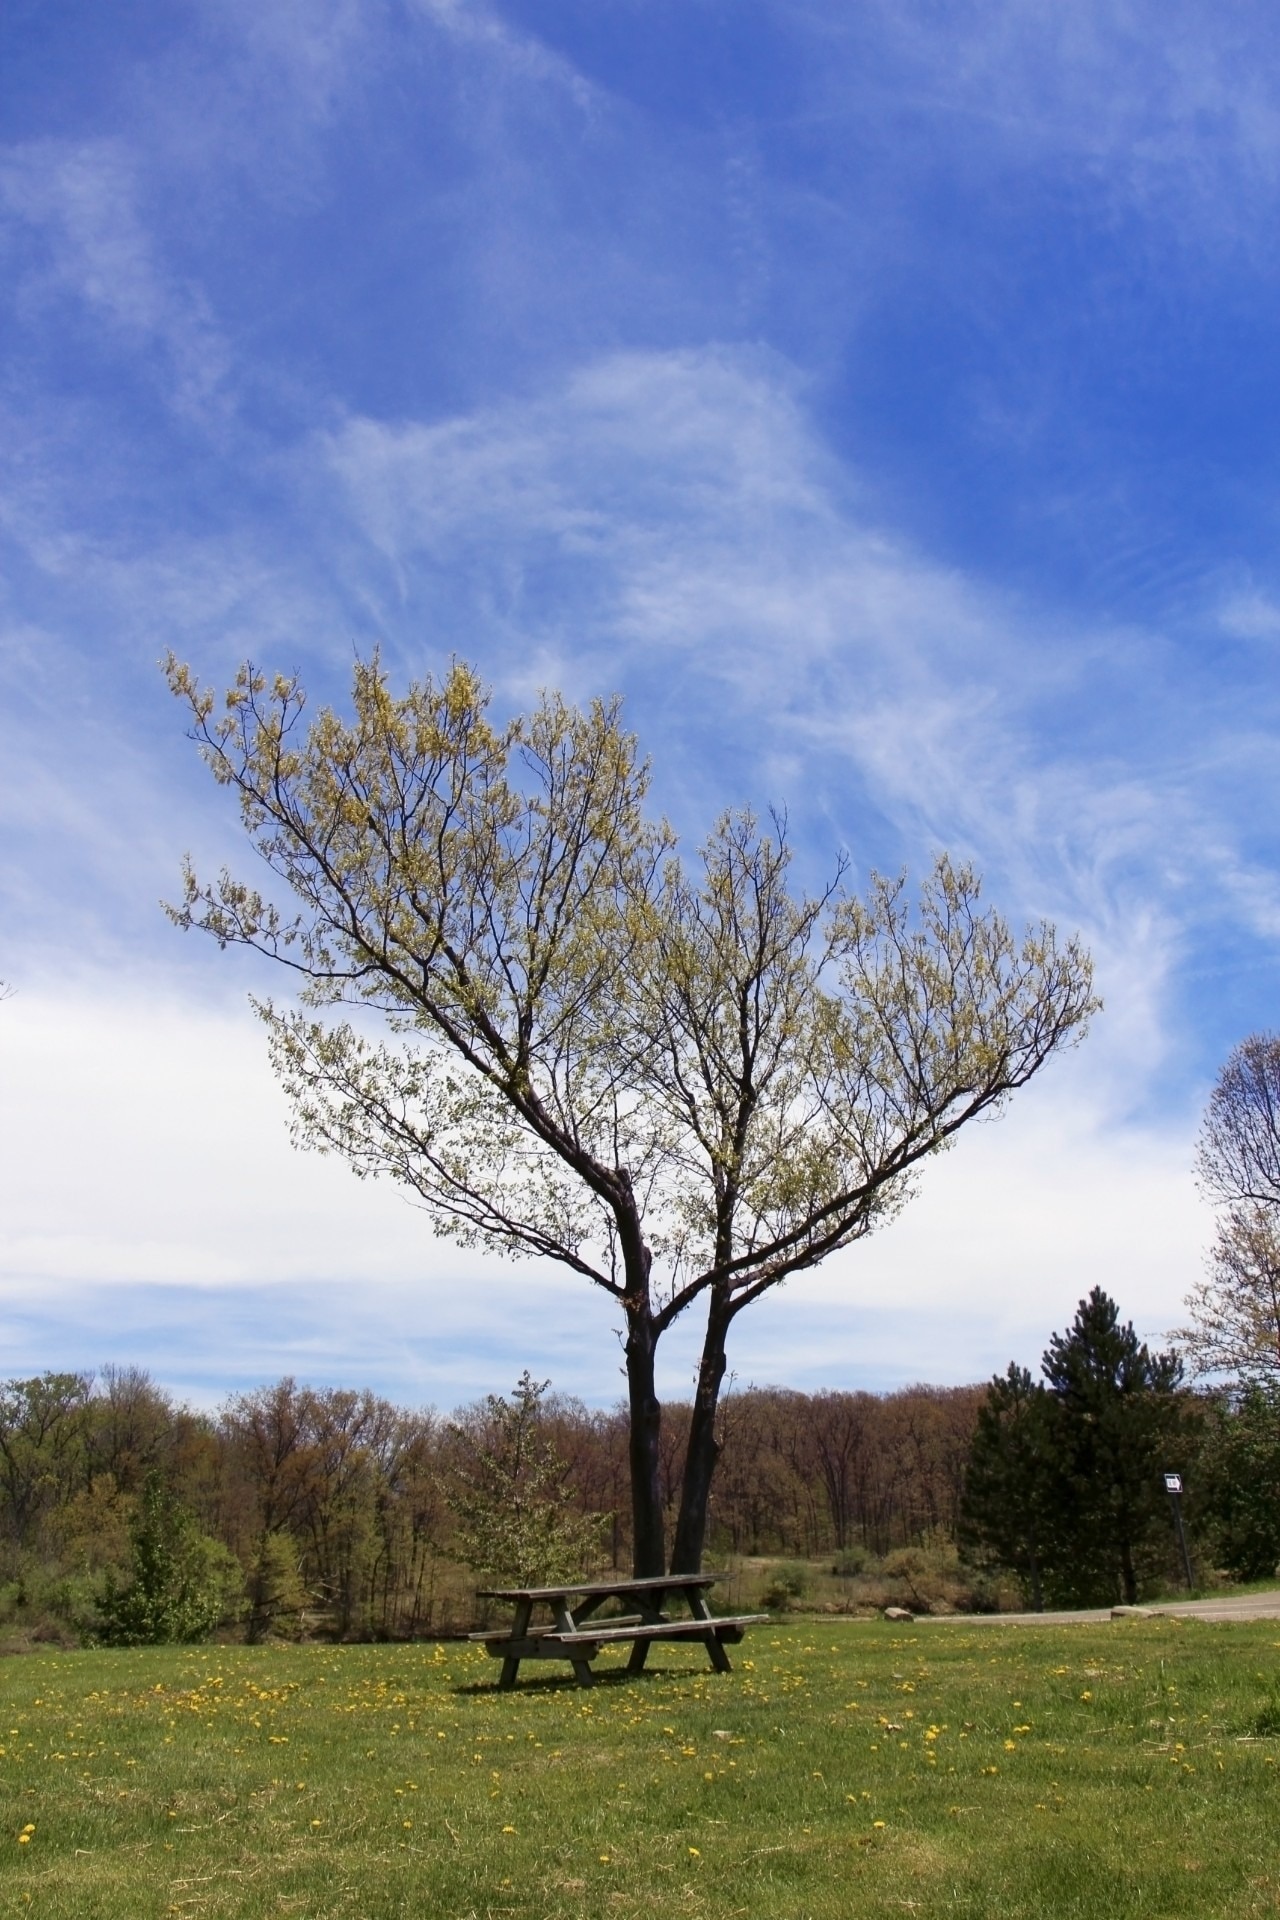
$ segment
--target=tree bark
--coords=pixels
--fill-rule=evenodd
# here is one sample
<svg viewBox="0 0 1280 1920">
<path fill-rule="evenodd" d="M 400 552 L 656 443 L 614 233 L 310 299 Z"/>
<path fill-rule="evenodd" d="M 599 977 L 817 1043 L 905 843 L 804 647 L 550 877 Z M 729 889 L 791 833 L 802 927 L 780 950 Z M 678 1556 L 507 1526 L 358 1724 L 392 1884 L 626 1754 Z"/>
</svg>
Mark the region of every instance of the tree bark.
<svg viewBox="0 0 1280 1920">
<path fill-rule="evenodd" d="M 661 1407 L 655 1385 L 656 1334 L 647 1297 L 627 1305 L 627 1333 L 625 1349 L 629 1408 L 629 1454 L 633 1531 L 633 1577 L 651 1578 L 665 1573 L 665 1531 L 660 1468 Z"/>
<path fill-rule="evenodd" d="M 721 1448 L 715 1433 L 718 1399 L 726 1368 L 726 1342 L 731 1316 L 725 1303 L 712 1295 L 692 1411 L 680 1507 L 672 1559 L 672 1572 L 700 1573 L 707 1529 L 711 1486 Z"/>
<path fill-rule="evenodd" d="M 665 1524 L 660 1457 L 661 1405 L 656 1392 L 655 1366 L 658 1331 L 654 1323 L 650 1286 L 651 1251 L 644 1241 L 626 1170 L 619 1170 L 626 1195 L 616 1211 L 625 1272 L 626 1358 L 629 1417 L 629 1460 L 633 1531 L 633 1578 L 650 1578 L 665 1574 Z"/>
<path fill-rule="evenodd" d="M 1126 1532 L 1121 1542 L 1121 1567 L 1124 1604 L 1129 1605 L 1136 1605 L 1138 1589 L 1131 1542 Z"/>
</svg>

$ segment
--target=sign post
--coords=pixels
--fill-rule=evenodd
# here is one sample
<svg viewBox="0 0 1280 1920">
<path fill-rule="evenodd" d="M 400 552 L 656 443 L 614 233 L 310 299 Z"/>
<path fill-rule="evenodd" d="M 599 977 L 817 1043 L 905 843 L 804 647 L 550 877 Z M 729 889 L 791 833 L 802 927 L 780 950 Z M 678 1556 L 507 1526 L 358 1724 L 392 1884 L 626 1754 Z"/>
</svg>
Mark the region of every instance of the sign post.
<svg viewBox="0 0 1280 1920">
<path fill-rule="evenodd" d="M 1167 1473 L 1163 1476 L 1165 1488 L 1170 1500 L 1176 1534 L 1179 1542 L 1188 1589 L 1194 1589 L 1194 1575 L 1186 1538 L 1181 1509 L 1181 1497 L 1183 1489 L 1181 1476 L 1175 1473 Z"/>
</svg>

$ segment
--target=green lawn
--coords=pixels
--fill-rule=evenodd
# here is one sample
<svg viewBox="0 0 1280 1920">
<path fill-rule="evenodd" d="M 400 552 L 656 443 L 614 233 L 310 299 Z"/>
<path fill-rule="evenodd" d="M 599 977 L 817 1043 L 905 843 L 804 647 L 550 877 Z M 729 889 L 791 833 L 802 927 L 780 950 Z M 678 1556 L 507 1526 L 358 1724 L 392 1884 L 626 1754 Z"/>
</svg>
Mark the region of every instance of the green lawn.
<svg viewBox="0 0 1280 1920">
<path fill-rule="evenodd" d="M 492 1691 L 496 1665 L 471 1647 L 227 1648 L 38 1655 L 0 1662 L 0 1916 L 370 1916 L 576 1917 L 656 1914 L 820 1920 L 872 1915 L 1171 1917 L 1280 1914 L 1280 1633 L 1275 1622 L 1227 1626 L 1166 1620 L 1054 1629 L 839 1622 L 754 1630 L 727 1677 L 700 1669 L 701 1649 L 653 1650 L 655 1672 L 581 1691 L 542 1672 L 512 1695 Z"/>
</svg>

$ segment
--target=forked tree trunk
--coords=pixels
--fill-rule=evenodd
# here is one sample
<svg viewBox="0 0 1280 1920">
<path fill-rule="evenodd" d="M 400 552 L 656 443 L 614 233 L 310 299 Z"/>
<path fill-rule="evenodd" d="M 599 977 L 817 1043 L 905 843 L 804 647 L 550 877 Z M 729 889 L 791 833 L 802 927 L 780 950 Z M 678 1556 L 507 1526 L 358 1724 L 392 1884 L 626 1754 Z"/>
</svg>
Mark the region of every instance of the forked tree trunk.
<svg viewBox="0 0 1280 1920">
<path fill-rule="evenodd" d="M 712 1480 L 721 1449 L 716 1433 L 718 1399 L 726 1368 L 726 1340 L 731 1317 L 724 1302 L 712 1296 L 692 1411 L 679 1514 L 672 1557 L 672 1572 L 700 1573 L 708 1523 Z"/>
<path fill-rule="evenodd" d="M 655 1363 L 658 1336 L 654 1326 L 649 1288 L 650 1255 L 636 1231 L 633 1246 L 624 1246 L 627 1274 L 625 1361 L 628 1386 L 629 1428 L 629 1458 L 633 1530 L 633 1573 L 636 1578 L 654 1577 L 665 1573 L 665 1530 L 660 1463 L 661 1406 L 656 1392 Z"/>
<path fill-rule="evenodd" d="M 660 1438 L 661 1410 L 655 1387 L 655 1344 L 651 1316 L 647 1313 L 629 1315 L 626 1348 L 629 1409 L 629 1450 L 633 1530 L 633 1573 L 636 1578 L 654 1577 L 665 1572 L 665 1533 L 660 1471 Z"/>
</svg>

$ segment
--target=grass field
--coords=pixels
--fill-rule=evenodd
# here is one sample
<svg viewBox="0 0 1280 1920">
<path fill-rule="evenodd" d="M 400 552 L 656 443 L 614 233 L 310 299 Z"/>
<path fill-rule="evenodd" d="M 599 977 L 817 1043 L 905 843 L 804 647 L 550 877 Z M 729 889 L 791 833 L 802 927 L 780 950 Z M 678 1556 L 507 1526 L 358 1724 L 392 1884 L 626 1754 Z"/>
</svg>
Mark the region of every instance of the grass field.
<svg viewBox="0 0 1280 1920">
<path fill-rule="evenodd" d="M 0 1663 L 0 1914 L 76 1920 L 133 1916 L 435 1916 L 543 1920 L 655 1914 L 821 1920 L 859 1916 L 1229 1916 L 1280 1913 L 1280 1633 L 1275 1622 L 1225 1626 L 1167 1620 L 1049 1629 L 846 1622 L 755 1630 L 728 1677 L 700 1669 L 701 1649 L 654 1650 L 655 1672 L 582 1691 L 543 1673 L 511 1695 L 492 1691 L 495 1664 L 468 1646 L 169 1649 L 36 1655 Z"/>
</svg>

